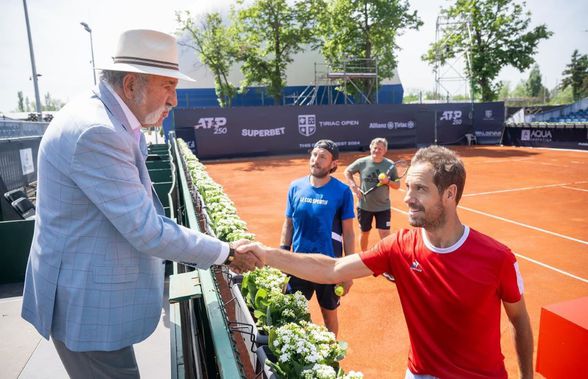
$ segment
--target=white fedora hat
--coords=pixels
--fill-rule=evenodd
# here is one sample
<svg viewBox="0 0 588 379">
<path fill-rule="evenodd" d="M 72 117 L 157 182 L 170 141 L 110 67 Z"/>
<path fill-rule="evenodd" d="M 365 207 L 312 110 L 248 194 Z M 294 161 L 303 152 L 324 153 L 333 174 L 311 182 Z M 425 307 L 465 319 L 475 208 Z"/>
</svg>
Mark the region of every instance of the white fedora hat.
<svg viewBox="0 0 588 379">
<path fill-rule="evenodd" d="M 190 81 L 196 81 L 179 71 L 178 57 L 176 39 L 171 35 L 157 31 L 151 30 L 139 29 L 125 31 L 120 36 L 115 54 L 112 58 L 113 62 L 102 67 L 95 68 L 98 70 L 105 70 L 129 72 L 156 75 L 175 78 Z"/>
</svg>

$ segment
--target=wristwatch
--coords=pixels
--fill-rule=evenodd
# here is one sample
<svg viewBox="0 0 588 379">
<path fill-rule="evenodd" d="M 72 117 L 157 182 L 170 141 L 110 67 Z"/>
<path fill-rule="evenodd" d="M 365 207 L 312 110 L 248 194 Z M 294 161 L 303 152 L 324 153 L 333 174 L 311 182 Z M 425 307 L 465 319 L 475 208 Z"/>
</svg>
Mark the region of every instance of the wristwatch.
<svg viewBox="0 0 588 379">
<path fill-rule="evenodd" d="M 223 264 L 225 265 L 229 265 L 235 258 L 235 250 L 233 247 L 229 247 L 229 253 L 226 259 Z"/>
</svg>

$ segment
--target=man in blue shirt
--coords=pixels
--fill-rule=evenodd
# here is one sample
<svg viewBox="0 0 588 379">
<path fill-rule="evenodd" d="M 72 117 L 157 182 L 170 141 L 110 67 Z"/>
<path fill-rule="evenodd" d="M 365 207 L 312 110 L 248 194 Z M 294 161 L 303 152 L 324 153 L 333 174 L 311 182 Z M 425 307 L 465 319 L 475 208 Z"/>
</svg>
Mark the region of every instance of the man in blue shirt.
<svg viewBox="0 0 588 379">
<path fill-rule="evenodd" d="M 352 193 L 348 186 L 330 175 L 337 169 L 339 152 L 335 142 L 328 140 L 320 140 L 314 146 L 309 159 L 310 175 L 293 181 L 289 188 L 285 222 L 282 229 L 281 242 L 281 248 L 299 253 L 308 253 L 319 252 L 334 257 L 341 257 L 344 249 L 346 255 L 353 254 L 355 249 L 355 240 L 353 228 L 353 222 L 354 214 Z M 293 276 L 289 281 L 292 292 L 301 291 L 308 300 L 316 292 L 325 325 L 332 333 L 338 334 L 338 325 L 337 308 L 341 300 L 334 292 L 335 285 L 326 285 L 309 282 Z M 353 281 L 343 282 L 344 294 L 349 291 Z"/>
</svg>

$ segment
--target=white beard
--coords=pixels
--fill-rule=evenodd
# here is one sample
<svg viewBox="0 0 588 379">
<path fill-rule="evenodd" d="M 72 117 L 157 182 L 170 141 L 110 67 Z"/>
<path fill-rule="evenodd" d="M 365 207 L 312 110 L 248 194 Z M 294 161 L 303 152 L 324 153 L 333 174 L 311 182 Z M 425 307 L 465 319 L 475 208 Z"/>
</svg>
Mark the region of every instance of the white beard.
<svg viewBox="0 0 588 379">
<path fill-rule="evenodd" d="M 163 113 L 167 110 L 168 112 L 171 111 L 171 107 L 165 106 L 167 105 L 162 105 L 161 107 L 147 114 L 143 119 L 138 121 L 142 124 L 140 125 L 151 126 L 155 126 L 158 122 Z M 141 90 L 137 92 L 133 100 L 137 106 L 141 106 L 144 104 L 145 100 L 144 88 L 141 88 Z"/>
</svg>

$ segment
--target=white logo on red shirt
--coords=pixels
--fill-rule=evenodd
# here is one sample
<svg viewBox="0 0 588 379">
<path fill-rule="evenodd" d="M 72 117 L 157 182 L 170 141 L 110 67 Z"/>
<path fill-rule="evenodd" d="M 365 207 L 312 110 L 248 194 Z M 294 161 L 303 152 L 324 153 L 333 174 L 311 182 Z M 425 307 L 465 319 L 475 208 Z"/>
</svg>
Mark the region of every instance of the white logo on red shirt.
<svg viewBox="0 0 588 379">
<path fill-rule="evenodd" d="M 410 269 L 417 272 L 422 272 L 422 269 L 420 263 L 416 260 L 415 259 L 411 265 Z"/>
</svg>

